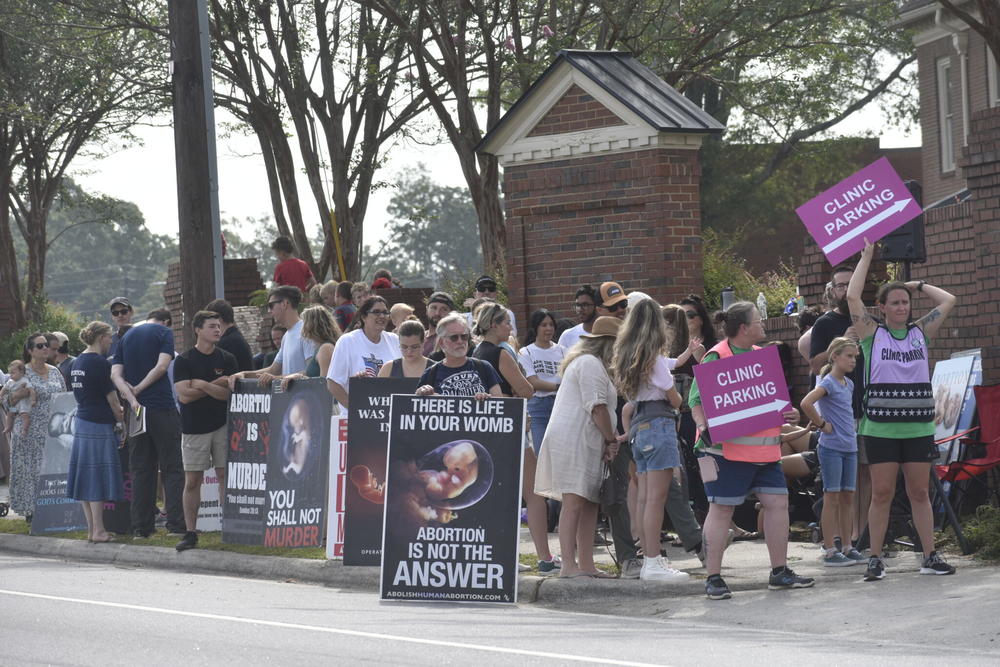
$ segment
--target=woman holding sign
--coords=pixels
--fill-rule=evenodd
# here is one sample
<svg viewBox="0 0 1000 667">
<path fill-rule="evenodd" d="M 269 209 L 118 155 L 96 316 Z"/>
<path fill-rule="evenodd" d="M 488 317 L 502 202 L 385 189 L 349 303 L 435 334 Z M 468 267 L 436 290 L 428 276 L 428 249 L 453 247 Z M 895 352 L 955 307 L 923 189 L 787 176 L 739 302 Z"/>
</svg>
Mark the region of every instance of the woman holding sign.
<svg viewBox="0 0 1000 667">
<path fill-rule="evenodd" d="M 787 549 L 789 522 L 786 480 L 781 470 L 780 427 L 776 427 L 729 442 L 713 442 L 709 433 L 696 379 L 689 393 L 689 404 L 699 433 L 698 448 L 706 453 L 699 461 L 706 492 L 710 504 L 704 527 L 707 578 L 706 594 L 709 599 L 729 599 L 732 593 L 721 576 L 722 558 L 734 511 L 751 494 L 756 494 L 764 513 L 765 537 L 772 567 L 768 588 L 772 590 L 812 587 L 815 581 L 811 578 L 800 577 L 787 567 Z M 756 345 L 766 339 L 761 315 L 754 304 L 741 300 L 715 317 L 722 326 L 726 338 L 710 349 L 702 359 L 702 365 L 759 349 Z M 800 420 L 798 410 L 791 408 L 783 413 L 786 423 L 795 424 Z"/>
<path fill-rule="evenodd" d="M 955 305 L 956 298 L 946 291 L 919 281 L 886 283 L 878 290 L 877 303 L 885 324 L 879 323 L 869 315 L 861 298 L 874 250 L 868 240 L 848 286 L 847 296 L 852 322 L 858 333 L 865 360 L 864 412 L 858 430 L 865 438 L 872 483 L 872 496 L 869 514 L 871 553 L 864 581 L 875 581 L 884 578 L 885 565 L 881 557 L 891 502 L 895 492 L 898 470 L 902 468 L 913 519 L 924 553 L 920 574 L 949 575 L 956 571 L 934 549 L 933 515 L 928 493 L 931 464 L 938 454 L 934 442 L 934 398 L 931 387 L 928 348 L 930 340 Z M 936 306 L 916 322 L 912 322 L 911 299 L 914 290 L 928 296 Z"/>
</svg>

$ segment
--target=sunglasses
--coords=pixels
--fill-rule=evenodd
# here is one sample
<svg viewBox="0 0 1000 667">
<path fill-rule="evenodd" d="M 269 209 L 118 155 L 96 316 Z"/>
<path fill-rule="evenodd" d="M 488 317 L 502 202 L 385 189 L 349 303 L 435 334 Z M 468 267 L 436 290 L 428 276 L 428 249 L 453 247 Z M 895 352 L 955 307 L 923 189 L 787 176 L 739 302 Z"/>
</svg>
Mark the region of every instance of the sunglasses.
<svg viewBox="0 0 1000 667">
<path fill-rule="evenodd" d="M 386 310 L 371 310 L 370 309 L 369 314 L 374 316 L 381 317 L 388 316 L 390 311 Z"/>
<path fill-rule="evenodd" d="M 486 293 L 492 293 L 497 291 L 497 285 L 479 285 L 476 289 L 481 292 Z"/>
<path fill-rule="evenodd" d="M 120 309 L 118 310 L 112 310 L 111 313 L 113 316 L 118 317 L 123 316 L 129 313 L 130 311 L 126 309 Z"/>
<path fill-rule="evenodd" d="M 460 341 L 467 342 L 470 338 L 470 334 L 466 333 L 459 334 L 451 334 L 444 337 L 451 342 L 456 342 Z"/>
<path fill-rule="evenodd" d="M 275 301 L 271 301 L 267 303 L 267 309 L 268 311 L 273 310 L 274 307 L 283 302 L 283 300 L 277 300 Z"/>
<path fill-rule="evenodd" d="M 696 318 L 699 317 L 698 313 L 695 311 L 686 311 L 685 310 L 687 319 L 691 320 Z"/>
<path fill-rule="evenodd" d="M 627 300 L 623 300 L 614 305 L 606 307 L 609 312 L 615 312 L 619 310 L 623 310 L 627 308 L 628 304 Z"/>
<path fill-rule="evenodd" d="M 572 305 L 575 309 L 579 310 L 587 308 L 593 308 L 595 304 L 591 303 L 581 303 L 577 302 Z"/>
<path fill-rule="evenodd" d="M 45 349 L 49 348 L 49 344 L 47 343 L 36 343 L 31 346 L 29 346 L 29 348 L 34 347 L 34 349 Z"/>
</svg>

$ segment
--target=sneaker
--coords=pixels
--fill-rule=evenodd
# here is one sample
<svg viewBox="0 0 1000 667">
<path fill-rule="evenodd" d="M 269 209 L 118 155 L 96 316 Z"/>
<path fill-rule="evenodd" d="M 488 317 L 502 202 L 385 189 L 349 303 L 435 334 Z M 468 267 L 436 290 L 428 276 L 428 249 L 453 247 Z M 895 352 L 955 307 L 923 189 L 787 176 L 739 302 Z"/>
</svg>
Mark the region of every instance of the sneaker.
<svg viewBox="0 0 1000 667">
<path fill-rule="evenodd" d="M 789 568 L 785 566 L 782 571 L 777 574 L 770 574 L 768 589 L 772 590 L 795 589 L 812 587 L 816 581 L 812 578 L 798 576 Z"/>
<path fill-rule="evenodd" d="M 198 538 L 196 531 L 186 531 L 182 539 L 174 546 L 177 551 L 182 551 L 194 548 L 197 546 Z"/>
<path fill-rule="evenodd" d="M 844 552 L 844 556 L 850 560 L 851 560 L 854 565 L 863 563 L 867 560 L 864 555 L 860 553 L 857 549 L 852 547 L 848 552 Z"/>
<path fill-rule="evenodd" d="M 920 574 L 941 575 L 948 575 L 956 573 L 956 568 L 948 563 L 935 551 L 930 554 L 922 563 Z"/>
<path fill-rule="evenodd" d="M 636 558 L 632 558 L 623 562 L 620 569 L 620 579 L 639 579 L 642 568 L 642 561 Z"/>
<path fill-rule="evenodd" d="M 875 581 L 883 579 L 885 575 L 885 565 L 883 559 L 878 556 L 871 556 L 868 561 L 868 563 L 864 578 L 864 581 Z"/>
<path fill-rule="evenodd" d="M 661 556 L 658 557 L 645 559 L 641 569 L 639 578 L 643 580 L 649 580 L 673 582 L 687 581 L 689 577 L 688 574 L 670 567 L 668 562 Z"/>
<path fill-rule="evenodd" d="M 539 560 L 537 566 L 539 572 L 543 574 L 550 573 L 561 568 L 561 563 L 559 562 L 554 557 L 550 560 Z"/>
<path fill-rule="evenodd" d="M 524 572 L 532 570 L 529 566 L 522 563 L 518 563 L 518 572 Z"/>
<path fill-rule="evenodd" d="M 132 535 L 133 541 L 148 540 L 150 537 L 150 533 L 145 531 L 134 531 Z"/>
<path fill-rule="evenodd" d="M 732 597 L 731 591 L 719 574 L 708 577 L 706 584 L 706 595 L 709 599 L 716 600 L 728 599 Z"/>
<path fill-rule="evenodd" d="M 839 551 L 828 551 L 823 558 L 823 565 L 827 567 L 840 567 L 851 566 L 855 564 L 855 562 Z"/>
</svg>

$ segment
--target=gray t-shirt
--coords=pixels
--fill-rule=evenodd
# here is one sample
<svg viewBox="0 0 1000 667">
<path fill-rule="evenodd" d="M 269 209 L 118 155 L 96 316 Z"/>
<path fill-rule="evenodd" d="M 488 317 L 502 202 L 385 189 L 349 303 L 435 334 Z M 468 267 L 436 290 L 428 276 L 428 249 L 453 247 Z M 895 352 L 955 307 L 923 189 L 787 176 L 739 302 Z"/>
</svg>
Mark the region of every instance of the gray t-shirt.
<svg viewBox="0 0 1000 667">
<path fill-rule="evenodd" d="M 845 385 L 838 382 L 831 374 L 827 374 L 818 381 L 817 386 L 822 388 L 828 393 L 817 401 L 818 410 L 823 418 L 832 425 L 834 431 L 830 434 L 820 432 L 819 445 L 836 451 L 847 452 L 853 452 L 857 450 L 857 435 L 852 407 L 853 381 L 849 378 L 845 378 Z"/>
</svg>

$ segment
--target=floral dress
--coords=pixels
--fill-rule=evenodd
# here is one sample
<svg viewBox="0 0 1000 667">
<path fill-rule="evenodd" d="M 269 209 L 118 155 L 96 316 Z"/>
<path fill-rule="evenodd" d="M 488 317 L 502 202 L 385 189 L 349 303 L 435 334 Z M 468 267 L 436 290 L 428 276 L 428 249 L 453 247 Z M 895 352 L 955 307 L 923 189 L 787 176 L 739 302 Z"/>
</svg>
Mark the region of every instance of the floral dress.
<svg viewBox="0 0 1000 667">
<path fill-rule="evenodd" d="M 37 397 L 30 414 L 30 425 L 27 435 L 20 435 L 20 428 L 14 431 L 11 446 L 10 502 L 12 510 L 20 514 L 25 515 L 33 513 L 42 461 L 42 455 L 47 434 L 51 399 L 53 394 L 66 391 L 63 377 L 57 368 L 49 365 L 47 377 L 41 376 L 28 365 L 26 372 L 26 376 Z"/>
</svg>

